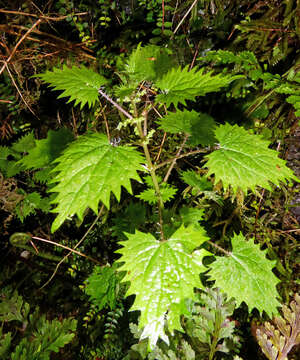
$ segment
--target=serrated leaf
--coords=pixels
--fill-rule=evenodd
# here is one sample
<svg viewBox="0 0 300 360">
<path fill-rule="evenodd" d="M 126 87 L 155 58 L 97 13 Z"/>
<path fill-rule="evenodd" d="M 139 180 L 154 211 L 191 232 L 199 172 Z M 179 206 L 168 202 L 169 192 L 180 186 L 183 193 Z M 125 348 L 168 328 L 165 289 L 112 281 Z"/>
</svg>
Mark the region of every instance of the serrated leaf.
<svg viewBox="0 0 300 360">
<path fill-rule="evenodd" d="M 52 211 L 59 214 L 52 225 L 52 231 L 57 230 L 67 217 L 77 215 L 82 221 L 84 212 L 88 206 L 96 213 L 98 212 L 98 204 L 100 200 L 108 209 L 110 206 L 110 194 L 113 193 L 119 202 L 121 191 L 121 185 L 131 193 L 131 186 L 130 179 L 140 180 L 137 170 L 144 171 L 144 169 L 141 165 L 144 161 L 143 157 L 135 148 L 127 146 L 120 146 L 116 147 L 110 144 L 106 136 L 102 134 L 95 133 L 78 137 L 64 152 L 64 154 L 54 161 L 58 164 L 53 171 L 56 175 L 50 183 L 59 183 L 49 191 L 59 193 L 53 202 L 59 205 Z"/>
<path fill-rule="evenodd" d="M 42 200 L 40 194 L 36 192 L 32 192 L 32 193 L 26 195 L 17 205 L 15 210 L 18 217 L 23 224 L 24 219 L 30 215 L 35 214 L 35 210 L 39 208 Z"/>
<path fill-rule="evenodd" d="M 213 144 L 215 141 L 214 133 L 214 129 L 216 125 L 213 118 L 207 114 L 194 111 L 182 110 L 184 111 L 177 110 L 176 112 L 170 113 L 158 121 L 160 128 L 167 132 L 175 134 L 178 133 L 184 133 L 190 135 L 188 142 L 192 145 L 196 145 L 200 144 L 205 145 Z"/>
<path fill-rule="evenodd" d="M 204 73 L 204 68 L 200 70 L 196 67 L 189 71 L 188 65 L 182 69 L 181 67 L 171 69 L 168 73 L 164 75 L 161 79 L 157 80 L 156 85 L 162 92 L 161 94 L 157 95 L 156 100 L 157 102 L 164 103 L 169 107 L 173 103 L 176 108 L 179 102 L 186 106 L 186 100 L 195 100 L 195 96 L 203 96 L 208 93 L 220 90 L 220 88 L 228 86 L 232 81 L 241 77 L 240 75 L 233 76 L 217 74 L 219 75 L 212 75 L 212 72 Z"/>
<path fill-rule="evenodd" d="M 67 128 L 62 128 L 56 131 L 49 130 L 46 139 L 39 140 L 35 140 L 36 146 L 28 150 L 28 155 L 23 157 L 18 163 L 23 166 L 27 169 L 37 169 L 42 168 L 51 164 L 53 160 L 55 160 L 72 140 L 74 139 L 73 135 Z"/>
<path fill-rule="evenodd" d="M 131 202 L 125 209 L 116 213 L 116 217 L 113 220 L 114 225 L 112 227 L 112 235 L 118 237 L 119 239 L 126 238 L 123 233 L 125 232 L 130 233 L 134 233 L 136 228 L 137 229 L 142 225 L 146 224 L 146 208 L 144 204 L 140 202 L 138 203 L 133 203 Z"/>
<path fill-rule="evenodd" d="M 35 147 L 35 141 L 33 132 L 31 132 L 25 135 L 13 144 L 11 148 L 13 149 L 11 150 L 21 153 L 25 153 L 29 151 L 31 149 Z"/>
<path fill-rule="evenodd" d="M 271 261 L 266 258 L 266 254 L 267 250 L 262 251 L 257 243 L 255 246 L 253 238 L 247 241 L 241 233 L 232 237 L 232 250 L 229 256 L 223 257 L 218 257 L 216 261 L 209 265 L 211 269 L 208 274 L 211 280 L 215 280 L 215 285 L 219 287 L 231 297 L 235 297 L 238 307 L 243 301 L 247 304 L 250 312 L 254 308 L 258 309 L 260 312 L 265 311 L 270 317 L 278 312 L 277 308 L 280 304 L 276 297 L 280 298 L 275 285 L 279 284 L 279 279 L 273 274 L 272 269 L 275 265 L 276 261 Z"/>
<path fill-rule="evenodd" d="M 140 45 L 133 51 L 128 60 L 126 67 L 126 71 L 132 81 L 133 80 L 139 82 L 147 80 L 152 81 L 160 77 L 169 70 L 172 65 L 172 59 L 169 55 L 170 51 L 166 49 L 153 45 L 148 45 L 144 47 Z"/>
<path fill-rule="evenodd" d="M 211 254 L 203 249 L 192 252 L 207 240 L 204 229 L 192 226 L 186 227 L 182 226 L 166 241 L 159 242 L 150 234 L 139 232 L 133 234 L 127 234 L 129 240 L 120 242 L 123 248 L 116 251 L 123 256 L 118 260 L 125 263 L 118 269 L 127 273 L 122 281 L 131 281 L 127 296 L 135 294 L 136 298 L 131 310 L 141 310 L 139 326 L 144 327 L 141 339 L 148 337 L 151 349 L 155 346 L 159 337 L 168 343 L 168 339 L 164 331 L 164 320 L 168 310 L 169 330 L 172 334 L 175 329 L 182 331 L 179 320 L 180 315 L 185 311 L 183 304 L 185 298 L 194 298 L 194 288 L 201 288 L 202 284 L 198 274 L 206 270 L 202 262 L 203 257 Z"/>
<path fill-rule="evenodd" d="M 270 182 L 278 186 L 280 181 L 293 180 L 300 181 L 286 165 L 286 162 L 278 157 L 278 152 L 267 147 L 271 144 L 259 135 L 249 134 L 245 129 L 236 125 L 225 124 L 218 127 L 215 132 L 215 136 L 219 142 L 219 149 L 213 152 L 207 156 L 208 160 L 205 166 L 209 168 L 207 176 L 215 174 L 215 183 L 222 181 L 224 189 L 227 189 L 230 185 L 235 192 L 239 188 L 245 192 L 249 189 L 254 190 L 257 185 L 265 188 L 271 190 Z"/>
<path fill-rule="evenodd" d="M 98 91 L 101 86 L 107 83 L 107 80 L 99 74 L 83 66 L 79 68 L 75 66 L 69 68 L 64 64 L 63 69 L 55 68 L 51 71 L 47 71 L 43 74 L 35 75 L 40 78 L 51 87 L 55 90 L 62 90 L 63 92 L 57 98 L 70 97 L 68 102 L 75 101 L 74 107 L 79 104 L 81 109 L 82 109 L 86 103 L 91 108 L 98 100 Z"/>
<path fill-rule="evenodd" d="M 173 199 L 177 191 L 177 189 L 173 186 L 169 184 L 162 184 L 160 188 L 160 192 L 163 202 L 167 202 Z M 148 188 L 135 197 L 137 197 L 144 201 L 149 203 L 150 204 L 154 204 L 158 202 L 158 200 L 155 189 L 153 188 Z"/>
<path fill-rule="evenodd" d="M 187 226 L 191 224 L 196 225 L 198 225 L 199 221 L 203 220 L 204 214 L 204 209 L 192 208 L 186 206 L 182 206 L 180 210 L 180 216 L 184 225 Z"/>
<path fill-rule="evenodd" d="M 182 179 L 185 183 L 199 191 L 203 191 L 212 190 L 213 187 L 211 182 L 205 177 L 199 174 L 192 170 L 188 170 L 181 173 L 181 177 Z"/>
</svg>

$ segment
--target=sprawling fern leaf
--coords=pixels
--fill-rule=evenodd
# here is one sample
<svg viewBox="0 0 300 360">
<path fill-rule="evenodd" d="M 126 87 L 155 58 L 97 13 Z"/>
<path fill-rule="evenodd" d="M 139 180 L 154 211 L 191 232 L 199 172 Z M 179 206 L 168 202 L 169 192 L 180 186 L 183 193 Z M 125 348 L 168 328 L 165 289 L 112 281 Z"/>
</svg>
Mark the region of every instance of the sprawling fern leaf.
<svg viewBox="0 0 300 360">
<path fill-rule="evenodd" d="M 54 68 L 53 71 L 48 71 L 43 74 L 36 75 L 55 90 L 62 90 L 63 92 L 57 98 L 70 97 L 68 102 L 75 101 L 75 106 L 79 104 L 81 109 L 87 103 L 89 107 L 93 106 L 98 99 L 98 91 L 101 86 L 107 83 L 106 79 L 97 73 L 83 66 L 79 68 L 75 66 L 68 68 L 65 64 L 62 69 Z"/>
<path fill-rule="evenodd" d="M 178 67 L 172 69 L 160 79 L 156 81 L 156 86 L 161 90 L 161 94 L 157 95 L 156 100 L 158 102 L 164 103 L 169 107 L 172 103 L 177 107 L 179 102 L 186 105 L 186 100 L 195 100 L 195 96 L 203 96 L 208 93 L 220 90 L 220 88 L 228 86 L 232 81 L 241 77 L 238 75 L 234 76 L 217 74 L 219 75 L 212 75 L 212 72 L 204 73 L 204 69 L 193 68 L 190 72 L 188 67 L 182 68 Z"/>
<path fill-rule="evenodd" d="M 30 325 L 26 331 L 28 337 L 22 339 L 15 349 L 15 350 L 11 355 L 11 360 L 25 360 L 29 359 L 34 360 L 50 360 L 50 357 L 53 352 L 57 352 L 67 344 L 70 343 L 75 335 L 76 325 L 77 327 L 77 321 L 73 319 L 65 319 L 61 322 L 57 320 L 47 321 L 44 315 L 40 316 L 40 314 L 35 313 L 30 316 Z M 31 329 L 32 333 L 28 334 Z"/>
<path fill-rule="evenodd" d="M 101 267 L 97 266 L 93 269 L 93 273 L 89 276 L 85 282 L 85 291 L 87 295 L 89 295 L 91 302 L 96 305 L 99 311 L 108 306 L 109 306 L 111 310 L 115 308 L 119 289 L 119 283 L 123 275 L 122 273 L 116 272 L 117 264 L 116 262 L 112 267 L 108 266 Z"/>
<path fill-rule="evenodd" d="M 225 124 L 218 127 L 215 132 L 215 136 L 219 142 L 219 149 L 208 155 L 208 161 L 206 165 L 209 168 L 208 175 L 215 174 L 215 181 L 217 182 L 221 180 L 225 189 L 231 186 L 235 192 L 240 187 L 245 193 L 249 189 L 254 190 L 257 185 L 271 190 L 270 183 L 278 185 L 280 181 L 293 180 L 299 181 L 292 171 L 285 165 L 285 161 L 279 158 L 277 152 L 268 148 L 269 142 L 263 139 L 258 135 L 249 134 L 245 129 L 236 125 Z"/>
<path fill-rule="evenodd" d="M 141 315 L 139 323 L 140 328 L 144 328 L 140 339 L 149 338 L 150 348 L 154 347 L 159 337 L 168 342 L 164 329 L 165 317 L 167 312 L 168 327 L 171 333 L 175 330 L 182 330 L 180 323 L 180 315 L 185 312 L 184 299 L 189 298 L 194 299 L 194 287 L 202 288 L 198 273 L 207 270 L 202 263 L 203 256 L 212 255 L 204 249 L 192 252 L 207 240 L 204 229 L 192 226 L 186 228 L 182 225 L 167 241 L 159 242 L 150 234 L 139 232 L 133 234 L 127 234 L 129 240 L 120 242 L 123 248 L 116 251 L 122 255 L 120 261 L 125 263 L 118 269 L 127 272 L 123 280 L 131 282 L 127 295 L 135 294 L 136 298 L 131 310 L 141 310 Z"/>
<path fill-rule="evenodd" d="M 230 51 L 226 50 L 219 50 L 217 51 L 211 51 L 207 52 L 205 56 L 200 58 L 201 61 L 208 62 L 214 62 L 215 65 L 226 64 L 234 64 L 238 69 L 236 70 L 244 70 L 248 71 L 253 69 L 260 68 L 260 66 L 256 57 L 253 52 L 249 51 L 243 51 L 236 54 Z"/>
<path fill-rule="evenodd" d="M 216 281 L 216 286 L 221 288 L 230 297 L 235 297 L 238 306 L 243 301 L 248 305 L 250 312 L 253 308 L 257 308 L 260 312 L 264 311 L 271 316 L 277 313 L 277 307 L 281 305 L 276 298 L 280 298 L 275 286 L 279 283 L 279 279 L 273 274 L 272 269 L 275 265 L 276 261 L 271 261 L 267 259 L 265 254 L 267 250 L 263 251 L 259 250 L 259 245 L 255 245 L 253 239 L 247 241 L 242 234 L 234 236 L 232 240 L 232 250 L 228 257 L 218 257 L 216 261 L 208 266 L 212 269 L 209 273 L 211 279 Z"/>
<path fill-rule="evenodd" d="M 144 158 L 141 155 L 134 147 L 124 146 L 115 147 L 111 145 L 105 135 L 95 133 L 80 137 L 65 150 L 62 156 L 54 161 L 58 164 L 53 172 L 57 173 L 51 183 L 59 183 L 49 191 L 53 192 L 57 192 L 58 194 L 53 203 L 58 203 L 57 207 L 52 211 L 59 214 L 52 226 L 52 231 L 55 231 L 63 222 L 67 217 L 76 214 L 81 219 L 86 208 L 90 207 L 94 212 L 98 213 L 98 204 L 101 200 L 107 208 L 110 206 L 110 193 L 113 192 L 117 199 L 120 200 L 121 186 L 124 186 L 131 193 L 131 188 L 130 179 L 140 180 L 137 170 L 144 170 L 140 164 L 144 162 Z"/>
</svg>

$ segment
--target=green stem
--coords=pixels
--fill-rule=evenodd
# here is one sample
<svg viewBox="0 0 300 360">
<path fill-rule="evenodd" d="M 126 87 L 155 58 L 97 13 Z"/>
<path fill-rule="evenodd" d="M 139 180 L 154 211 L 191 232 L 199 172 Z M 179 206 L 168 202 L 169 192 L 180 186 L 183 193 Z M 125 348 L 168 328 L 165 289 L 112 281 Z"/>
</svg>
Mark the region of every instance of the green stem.
<svg viewBox="0 0 300 360">
<path fill-rule="evenodd" d="M 160 225 L 161 241 L 165 241 L 164 233 L 163 228 L 163 213 L 164 205 L 160 190 L 160 188 L 157 177 L 155 171 L 155 167 L 152 162 L 151 157 L 146 141 L 147 134 L 144 134 L 141 123 L 137 121 L 136 127 L 140 136 L 142 145 L 146 159 L 148 168 L 152 179 L 155 191 L 158 201 L 159 225 Z M 136 108 L 135 103 L 132 102 L 132 103 L 134 110 L 135 117 L 138 118 L 138 113 Z"/>
</svg>

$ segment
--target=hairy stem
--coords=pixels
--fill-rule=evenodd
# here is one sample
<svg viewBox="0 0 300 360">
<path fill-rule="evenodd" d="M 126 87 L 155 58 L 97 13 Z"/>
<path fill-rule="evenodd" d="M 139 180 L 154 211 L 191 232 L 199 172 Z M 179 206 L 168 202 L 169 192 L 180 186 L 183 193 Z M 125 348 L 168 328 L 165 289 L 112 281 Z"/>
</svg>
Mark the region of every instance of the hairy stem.
<svg viewBox="0 0 300 360">
<path fill-rule="evenodd" d="M 218 245 L 214 243 L 213 242 L 208 240 L 207 242 L 212 246 L 221 252 L 228 256 L 231 256 L 231 252 L 229 252 L 224 249 Z"/>
<path fill-rule="evenodd" d="M 155 191 L 158 201 L 159 225 L 160 225 L 161 241 L 165 241 L 164 233 L 163 228 L 163 219 L 162 215 L 164 207 L 163 199 L 162 198 L 158 181 L 155 171 L 155 167 L 152 162 L 150 153 L 146 142 L 146 138 L 147 134 L 144 134 L 141 123 L 137 121 L 136 127 L 140 136 L 142 145 L 146 159 L 148 168 L 152 179 Z M 138 117 L 138 113 L 136 108 L 135 103 L 132 102 L 132 103 L 134 110 L 135 116 Z"/>
</svg>

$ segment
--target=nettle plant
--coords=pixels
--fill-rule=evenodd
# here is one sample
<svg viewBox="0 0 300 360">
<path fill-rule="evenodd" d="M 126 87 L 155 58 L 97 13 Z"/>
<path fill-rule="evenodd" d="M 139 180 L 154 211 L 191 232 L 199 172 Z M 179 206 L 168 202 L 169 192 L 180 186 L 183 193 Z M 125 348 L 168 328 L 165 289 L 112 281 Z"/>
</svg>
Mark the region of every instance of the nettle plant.
<svg viewBox="0 0 300 360">
<path fill-rule="evenodd" d="M 108 85 L 109 81 L 101 75 L 85 67 L 56 68 L 38 76 L 55 89 L 63 91 L 58 97 L 67 97 L 81 107 L 95 105 L 101 96 L 113 105 L 120 115 L 119 130 L 123 127 L 132 130 L 132 143 L 117 142 L 104 133 L 90 132 L 80 136 L 70 144 L 55 161 L 49 188 L 56 195 L 54 212 L 58 214 L 51 227 L 54 233 L 66 220 L 75 215 L 82 220 L 87 208 L 91 208 L 97 215 L 100 201 L 109 210 L 112 194 L 120 202 L 122 186 L 132 195 L 131 180 L 144 184 L 144 191 L 134 196 L 152 205 L 159 221 L 152 226 L 153 233 L 142 232 L 137 229 L 132 233 L 126 233 L 127 240 L 118 242 L 122 247 L 116 252 L 120 254 L 118 271 L 126 272 L 122 282 L 130 282 L 126 295 L 136 295 L 131 310 L 140 310 L 139 327 L 142 331 L 141 339 L 149 338 L 149 349 L 153 349 L 159 338 L 168 343 L 166 332 L 173 334 L 174 330 L 183 331 L 180 320 L 182 315 L 187 313 L 187 299 L 195 299 L 195 289 L 204 288 L 199 275 L 208 272 L 208 278 L 239 305 L 245 301 L 250 311 L 254 308 L 271 316 L 277 313 L 279 295 L 276 288 L 279 280 L 272 271 L 276 263 L 266 258 L 266 254 L 253 239 L 247 240 L 241 233 L 233 236 L 230 250 L 222 248 L 209 239 L 199 222 L 203 217 L 204 209 L 183 206 L 179 211 L 181 224 L 172 224 L 172 217 L 167 220 L 165 204 L 172 199 L 178 190 L 168 182 L 170 174 L 174 168 L 179 158 L 204 153 L 206 162 L 201 169 L 201 173 L 191 169 L 180 172 L 181 179 L 190 186 L 203 191 L 213 188 L 213 184 L 235 198 L 240 198 L 250 190 L 254 192 L 257 186 L 270 190 L 281 183 L 297 179 L 276 151 L 269 148 L 269 142 L 237 125 L 223 124 L 218 126 L 209 114 L 188 110 L 186 102 L 213 92 L 221 91 L 243 75 L 215 75 L 204 68 L 192 68 L 176 66 L 170 53 L 165 49 L 154 46 L 139 47 L 130 55 L 123 72 L 118 74 L 123 83 L 114 87 Z M 175 156 L 161 162 L 154 160 L 149 147 L 158 132 L 174 135 L 183 134 L 183 143 L 178 145 Z M 203 259 L 208 256 L 216 258 L 207 267 L 203 263 Z M 208 251 L 208 242 L 211 249 L 216 249 L 216 254 Z"/>
</svg>

